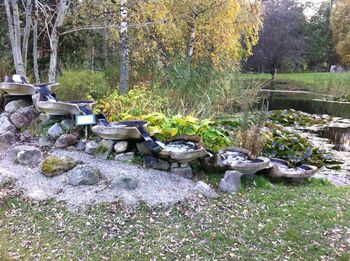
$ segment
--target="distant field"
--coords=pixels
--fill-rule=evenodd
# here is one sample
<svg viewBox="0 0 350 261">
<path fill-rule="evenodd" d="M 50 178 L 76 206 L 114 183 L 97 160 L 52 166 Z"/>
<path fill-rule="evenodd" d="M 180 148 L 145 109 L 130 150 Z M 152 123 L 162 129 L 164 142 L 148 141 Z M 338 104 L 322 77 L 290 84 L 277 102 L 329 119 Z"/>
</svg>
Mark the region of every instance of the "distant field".
<svg viewBox="0 0 350 261">
<path fill-rule="evenodd" d="M 275 89 L 299 90 L 303 90 L 326 94 L 330 94 L 334 95 L 339 96 L 345 95 L 350 93 L 350 72 L 344 73 L 282 73 L 277 75 Z M 263 81 L 271 79 L 271 74 L 240 74 L 243 79 L 254 79 Z"/>
</svg>

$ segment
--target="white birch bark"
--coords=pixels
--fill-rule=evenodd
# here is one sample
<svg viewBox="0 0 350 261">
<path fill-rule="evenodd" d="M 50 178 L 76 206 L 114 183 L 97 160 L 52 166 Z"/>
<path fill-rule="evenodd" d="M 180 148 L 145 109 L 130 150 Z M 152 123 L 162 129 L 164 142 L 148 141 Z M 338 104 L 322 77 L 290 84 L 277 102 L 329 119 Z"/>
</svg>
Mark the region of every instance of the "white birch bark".
<svg viewBox="0 0 350 261">
<path fill-rule="evenodd" d="M 190 32 L 189 38 L 188 53 L 188 57 L 190 62 L 192 62 L 193 57 L 194 53 L 194 47 L 196 36 L 196 15 L 194 11 L 192 11 L 191 17 L 192 19 L 190 23 L 189 22 Z"/>
<path fill-rule="evenodd" d="M 23 37 L 22 52 L 23 63 L 25 71 L 26 71 L 27 63 L 28 50 L 28 46 L 31 28 L 32 18 L 32 0 L 27 0 L 25 14 L 26 19 Z"/>
<path fill-rule="evenodd" d="M 53 25 L 50 36 L 50 44 L 51 50 L 50 59 L 49 70 L 48 79 L 50 83 L 52 83 L 56 82 L 57 67 L 58 53 L 58 47 L 59 39 L 58 28 L 62 26 L 66 12 L 67 8 L 67 4 L 69 3 L 69 0 L 61 0 L 59 3 L 57 12 L 57 16 L 54 24 Z"/>
<path fill-rule="evenodd" d="M 40 79 L 38 63 L 38 20 L 37 20 L 39 15 L 38 12 L 38 4 L 37 0 L 34 0 L 35 6 L 35 18 L 33 24 L 33 68 L 35 80 L 36 83 L 40 83 Z"/>
<path fill-rule="evenodd" d="M 14 44 L 12 48 L 15 56 L 16 56 L 16 62 L 17 64 L 16 73 L 20 75 L 25 77 L 26 75 L 24 66 L 23 61 L 21 49 L 21 43 L 20 26 L 20 22 L 18 4 L 18 0 L 11 0 L 12 9 L 13 13 L 13 22 L 14 40 Z"/>
<path fill-rule="evenodd" d="M 119 92 L 121 95 L 126 93 L 128 92 L 129 68 L 129 58 L 128 37 L 128 17 L 127 0 L 121 0 L 121 7 L 120 11 L 121 17 L 120 38 L 120 54 L 121 58 L 120 79 L 120 88 Z"/>
</svg>

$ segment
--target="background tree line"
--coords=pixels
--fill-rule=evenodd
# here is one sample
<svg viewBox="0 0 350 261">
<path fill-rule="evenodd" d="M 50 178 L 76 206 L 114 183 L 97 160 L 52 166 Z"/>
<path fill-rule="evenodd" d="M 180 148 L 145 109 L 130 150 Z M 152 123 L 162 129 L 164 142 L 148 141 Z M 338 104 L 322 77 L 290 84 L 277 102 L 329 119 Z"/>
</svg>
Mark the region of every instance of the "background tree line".
<svg viewBox="0 0 350 261">
<path fill-rule="evenodd" d="M 204 67 L 222 70 L 243 68 L 247 70 L 265 72 L 278 68 L 285 71 L 328 70 L 330 65 L 338 63 L 350 65 L 350 4 L 348 0 L 325 1 L 311 18 L 305 17 L 305 6 L 293 0 L 266 0 L 262 1 L 240 0 L 181 0 L 144 1 L 128 0 L 91 0 L 81 1 L 59 0 L 5 0 L 0 5 L 0 20 L 4 26 L 0 27 L 0 54 L 2 58 L 0 72 L 2 76 L 16 72 L 25 75 L 34 81 L 55 81 L 60 72 L 73 69 L 100 71 L 106 72 L 106 78 L 112 85 L 121 80 L 120 73 L 131 83 L 156 79 L 168 81 L 171 73 L 183 70 L 181 78 L 192 77 L 194 70 Z"/>
</svg>

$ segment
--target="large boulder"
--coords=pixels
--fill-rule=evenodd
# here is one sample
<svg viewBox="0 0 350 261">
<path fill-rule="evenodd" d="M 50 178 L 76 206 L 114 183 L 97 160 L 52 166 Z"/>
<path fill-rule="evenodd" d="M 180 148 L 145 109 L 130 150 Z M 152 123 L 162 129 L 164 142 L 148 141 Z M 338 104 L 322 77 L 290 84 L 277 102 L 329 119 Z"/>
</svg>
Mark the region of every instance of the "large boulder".
<svg viewBox="0 0 350 261">
<path fill-rule="evenodd" d="M 171 168 L 171 172 L 177 175 L 185 178 L 190 179 L 193 177 L 193 173 L 191 167 L 177 167 L 175 168 Z"/>
<path fill-rule="evenodd" d="M 94 141 L 90 141 L 86 143 L 85 152 L 86 153 L 90 155 L 96 154 L 95 153 L 95 152 L 98 146 L 98 143 Z"/>
<path fill-rule="evenodd" d="M 17 112 L 18 113 L 19 113 L 25 116 L 32 121 L 33 121 L 38 117 L 38 113 L 36 109 L 32 106 L 27 106 L 29 107 L 24 107 L 19 109 Z"/>
<path fill-rule="evenodd" d="M 10 122 L 9 117 L 9 116 L 2 114 L 0 117 L 0 134 L 10 131 L 8 132 L 14 132 L 16 131 L 16 127 Z"/>
<path fill-rule="evenodd" d="M 98 145 L 95 151 L 95 155 L 97 158 L 104 159 L 108 159 L 108 158 L 112 152 L 114 147 L 114 142 L 111 140 L 102 139 Z"/>
<path fill-rule="evenodd" d="M 113 188 L 118 187 L 118 188 L 122 188 L 126 190 L 135 190 L 138 186 L 139 184 L 137 180 L 131 177 L 123 177 L 118 179 L 112 184 L 112 186 Z"/>
<path fill-rule="evenodd" d="M 128 142 L 126 141 L 118 141 L 114 146 L 114 150 L 118 155 L 118 153 L 122 153 L 126 151 L 127 151 L 128 147 Z"/>
<path fill-rule="evenodd" d="M 56 140 L 55 145 L 58 148 L 65 148 L 74 145 L 78 142 L 78 137 L 72 134 L 63 134 Z"/>
<path fill-rule="evenodd" d="M 70 130 L 74 128 L 75 126 L 74 120 L 72 119 L 65 119 L 63 120 L 62 120 L 60 124 L 64 130 Z"/>
<path fill-rule="evenodd" d="M 54 177 L 62 174 L 72 169 L 77 166 L 79 162 L 69 157 L 63 156 L 59 157 L 55 156 L 50 156 L 43 160 L 41 167 L 41 171 L 45 176 L 50 177 Z"/>
<path fill-rule="evenodd" d="M 144 163 L 147 168 L 157 169 L 158 170 L 162 170 L 166 171 L 169 170 L 170 166 L 169 162 L 166 161 L 158 158 L 157 157 L 149 156 L 144 156 Z"/>
<path fill-rule="evenodd" d="M 203 195 L 207 198 L 213 198 L 218 197 L 218 195 L 213 188 L 212 188 L 207 184 L 202 181 L 198 181 L 196 184 L 195 189 L 197 191 Z"/>
<path fill-rule="evenodd" d="M 28 101 L 24 100 L 16 100 L 9 102 L 5 107 L 5 111 L 9 113 L 13 113 L 24 107 L 30 106 L 30 103 Z"/>
<path fill-rule="evenodd" d="M 27 146 L 23 145 L 25 146 L 18 146 L 13 149 L 14 156 L 15 158 L 14 160 L 21 165 L 28 166 L 34 166 L 41 162 L 43 158 L 42 152 L 37 148 L 32 146 Z"/>
<path fill-rule="evenodd" d="M 237 171 L 226 171 L 224 178 L 221 180 L 219 186 L 220 190 L 224 192 L 231 193 L 239 191 L 239 190 L 241 186 L 241 178 L 243 174 Z"/>
<path fill-rule="evenodd" d="M 73 186 L 88 185 L 94 185 L 98 183 L 102 177 L 102 176 L 99 169 L 86 165 L 80 165 L 69 171 L 68 176 L 68 184 L 69 184 Z"/>
<path fill-rule="evenodd" d="M 24 115 L 20 113 L 16 112 L 12 114 L 10 118 L 13 124 L 17 129 L 21 129 L 25 128 L 30 125 L 31 121 L 31 119 L 30 119 Z"/>
<path fill-rule="evenodd" d="M 52 138 L 56 138 L 61 137 L 59 136 L 63 134 L 63 130 L 60 124 L 58 123 L 56 123 L 48 129 L 48 135 Z"/>
<path fill-rule="evenodd" d="M 7 132 L 0 134 L 0 150 L 5 149 L 9 147 L 15 143 L 16 143 L 16 137 L 14 133 L 10 131 L 7 131 Z"/>
<path fill-rule="evenodd" d="M 115 156 L 115 160 L 121 162 L 127 161 L 131 161 L 134 160 L 135 156 L 135 153 L 133 152 L 130 152 L 126 153 L 122 153 L 118 154 Z"/>
</svg>

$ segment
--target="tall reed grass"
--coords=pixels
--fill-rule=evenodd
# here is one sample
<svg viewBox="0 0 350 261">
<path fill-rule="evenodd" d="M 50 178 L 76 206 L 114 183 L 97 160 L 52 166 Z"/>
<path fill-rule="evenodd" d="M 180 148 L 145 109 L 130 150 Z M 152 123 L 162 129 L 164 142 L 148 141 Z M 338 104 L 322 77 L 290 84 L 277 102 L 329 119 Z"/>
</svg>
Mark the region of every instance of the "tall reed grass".
<svg viewBox="0 0 350 261">
<path fill-rule="evenodd" d="M 233 113 L 250 108 L 259 100 L 259 91 L 261 87 L 260 83 L 256 81 L 242 80 L 238 75 L 238 71 L 236 67 L 215 68 L 206 62 L 194 67 L 185 62 L 181 61 L 173 64 L 164 74 L 163 79 L 153 83 L 153 89 L 169 99 L 169 107 L 171 111 L 184 115 L 191 114 L 198 117 L 203 118 L 214 116 L 220 116 Z"/>
</svg>

